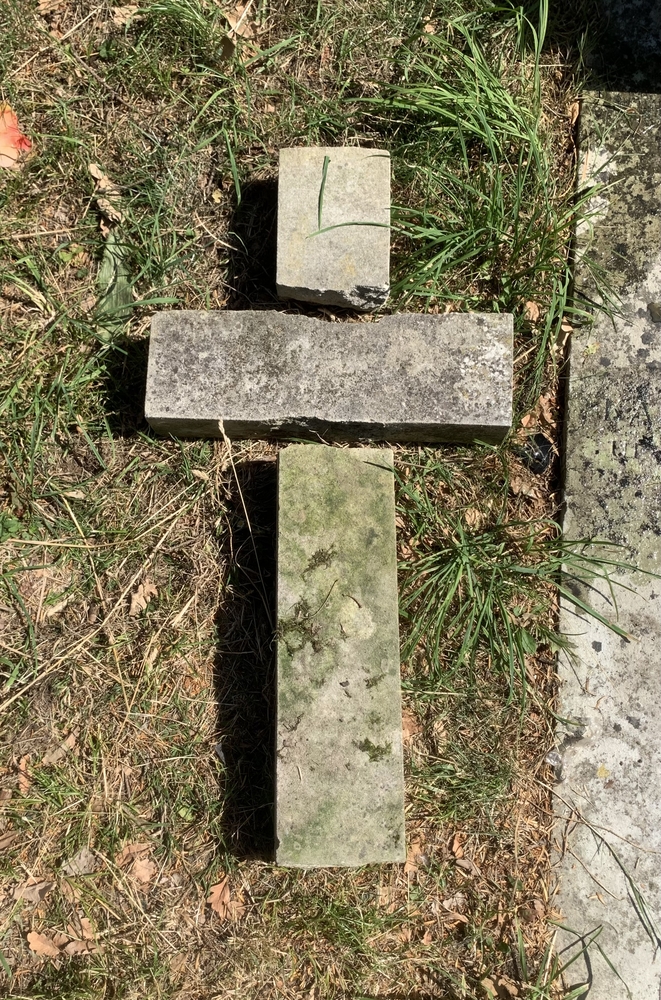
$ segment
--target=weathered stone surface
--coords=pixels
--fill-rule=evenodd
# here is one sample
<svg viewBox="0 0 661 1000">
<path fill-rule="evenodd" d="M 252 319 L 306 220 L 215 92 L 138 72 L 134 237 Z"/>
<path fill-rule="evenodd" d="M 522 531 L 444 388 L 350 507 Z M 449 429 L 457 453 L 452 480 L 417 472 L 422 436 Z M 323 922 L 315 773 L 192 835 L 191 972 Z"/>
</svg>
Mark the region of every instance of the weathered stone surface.
<svg viewBox="0 0 661 1000">
<path fill-rule="evenodd" d="M 560 716 L 569 721 L 559 726 L 558 741 L 563 761 L 556 801 L 559 844 L 564 834 L 566 816 L 583 821 L 569 825 L 568 851 L 562 860 L 558 901 L 563 913 L 563 923 L 576 933 L 561 932 L 560 947 L 569 947 L 576 937 L 603 926 L 599 945 L 626 984 L 626 988 L 596 948 L 590 949 L 590 968 L 581 959 L 565 973 L 568 984 L 591 981 L 590 1000 L 658 1000 L 661 992 L 661 957 L 656 946 L 654 924 L 661 910 L 661 620 L 661 579 L 619 570 L 612 579 L 632 589 L 578 586 L 575 592 L 621 626 L 632 639 L 620 638 L 564 600 L 561 615 L 561 629 L 575 643 L 575 658 L 560 657 Z M 597 258 L 609 274 L 622 303 L 614 321 L 602 313 L 573 335 L 568 403 L 565 534 L 570 538 L 597 537 L 620 543 L 624 548 L 602 552 L 607 558 L 630 562 L 657 574 L 661 569 L 661 326 L 653 321 L 650 305 L 661 300 L 661 97 L 611 93 L 590 96 L 582 118 L 582 178 L 609 182 L 611 186 L 594 199 L 594 231 L 579 231 L 579 250 Z M 578 273 L 578 289 L 589 303 L 599 296 L 584 266 Z M 645 908 L 635 897 L 634 885 L 645 900 L 653 923 L 645 925 Z"/>
<path fill-rule="evenodd" d="M 278 312 L 193 312 L 169 311 L 153 316 L 145 408 L 147 418 L 156 432 L 181 436 L 218 436 L 220 419 L 229 437 L 300 436 L 433 441 L 500 441 L 510 427 L 512 415 L 512 317 L 508 315 L 452 314 L 445 316 L 402 314 L 384 317 L 377 322 L 335 323 Z"/>
<path fill-rule="evenodd" d="M 278 191 L 277 266 L 277 290 L 280 297 L 342 306 L 367 311 L 376 309 L 386 301 L 389 291 L 390 219 L 390 156 L 386 150 L 357 147 L 301 147 L 281 149 L 280 153 Z"/>
<path fill-rule="evenodd" d="M 278 636 L 276 860 L 279 864 L 306 867 L 393 862 L 405 860 L 403 772 L 396 560 L 393 458 L 389 450 L 335 448 L 312 444 L 288 446 L 279 455 L 278 589 Z"/>
</svg>

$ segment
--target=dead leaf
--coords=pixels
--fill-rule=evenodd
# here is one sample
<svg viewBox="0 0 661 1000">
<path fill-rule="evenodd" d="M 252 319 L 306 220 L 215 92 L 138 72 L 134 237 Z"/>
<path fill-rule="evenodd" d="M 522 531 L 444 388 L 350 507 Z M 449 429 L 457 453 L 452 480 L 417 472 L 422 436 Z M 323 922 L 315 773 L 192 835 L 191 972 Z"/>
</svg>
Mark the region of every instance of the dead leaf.
<svg viewBox="0 0 661 1000">
<path fill-rule="evenodd" d="M 0 835 L 0 850 L 5 850 L 12 846 L 16 840 L 18 840 L 20 835 L 18 831 L 8 831 Z"/>
<path fill-rule="evenodd" d="M 24 900 L 28 902 L 36 904 L 40 903 L 53 888 L 55 883 L 51 881 L 39 880 L 30 877 L 24 884 L 15 887 L 12 892 L 12 898 L 15 900 Z"/>
<path fill-rule="evenodd" d="M 571 104 L 569 110 L 570 124 L 573 128 L 578 118 L 580 113 L 580 102 L 576 101 Z"/>
<path fill-rule="evenodd" d="M 62 874 L 72 876 L 77 876 L 90 874 L 97 870 L 98 864 L 95 854 L 87 847 L 83 847 L 80 851 L 65 863 L 61 869 Z"/>
<path fill-rule="evenodd" d="M 402 714 L 402 727 L 404 744 L 410 743 L 414 736 L 421 732 L 422 728 L 416 715 L 408 708 L 404 708 Z"/>
<path fill-rule="evenodd" d="M 501 997 L 516 998 L 520 996 L 519 991 L 515 983 L 507 977 L 501 977 L 498 981 L 498 992 Z"/>
<path fill-rule="evenodd" d="M 0 804 L 6 802 L 10 801 L 12 797 L 12 790 L 7 788 L 2 788 L 4 789 L 0 789 Z"/>
<path fill-rule="evenodd" d="M 119 853 L 115 857 L 115 863 L 118 867 L 122 867 L 131 861 L 149 853 L 153 845 L 148 842 L 134 842 L 125 845 Z"/>
<path fill-rule="evenodd" d="M 532 323 L 535 323 L 539 321 L 541 314 L 541 308 L 535 301 L 526 301 L 524 308 L 524 315 L 527 320 Z"/>
<path fill-rule="evenodd" d="M 536 897 L 533 901 L 533 907 L 538 919 L 541 920 L 545 919 L 546 913 L 545 907 L 543 901 Z"/>
<path fill-rule="evenodd" d="M 467 858 L 456 859 L 456 866 L 474 876 L 478 876 L 481 874 L 480 870 L 474 862 Z"/>
<path fill-rule="evenodd" d="M 19 767 L 18 784 L 19 790 L 22 795 L 27 795 L 31 786 L 31 780 L 28 773 L 28 767 L 29 757 L 26 755 L 21 758 L 19 762 Z"/>
<path fill-rule="evenodd" d="M 97 949 L 92 949 L 86 941 L 74 940 L 68 943 L 64 948 L 64 953 L 69 956 L 73 957 L 74 956 L 86 954 L 91 954 Z"/>
<path fill-rule="evenodd" d="M 466 839 L 466 834 L 462 833 L 458 833 L 453 836 L 451 847 L 451 851 L 455 858 L 463 858 L 463 845 Z"/>
<path fill-rule="evenodd" d="M 44 957 L 56 957 L 61 953 L 58 947 L 51 938 L 46 935 L 35 932 L 29 932 L 27 938 L 29 947 L 36 955 Z"/>
<path fill-rule="evenodd" d="M 133 18 L 139 9 L 139 5 L 135 4 L 124 5 L 126 6 L 113 7 L 113 22 L 116 26 L 121 27 L 127 25 Z"/>
<path fill-rule="evenodd" d="M 0 103 L 0 166 L 7 169 L 18 170 L 22 165 L 22 157 L 32 149 L 32 143 L 20 130 L 17 117 L 9 105 Z"/>
<path fill-rule="evenodd" d="M 81 917 L 79 921 L 80 922 L 83 938 L 88 941 L 95 940 L 95 933 L 92 927 L 91 921 L 86 917 Z"/>
<path fill-rule="evenodd" d="M 437 29 L 435 22 L 426 22 L 423 27 L 423 31 L 428 34 L 435 34 Z"/>
<path fill-rule="evenodd" d="M 432 944 L 433 940 L 433 936 L 431 930 L 427 929 L 424 934 L 422 940 L 422 944 L 427 946 Z"/>
<path fill-rule="evenodd" d="M 88 171 L 96 183 L 96 191 L 100 194 L 115 196 L 119 196 L 121 192 L 120 188 L 111 180 L 98 164 L 91 162 L 88 166 Z"/>
<path fill-rule="evenodd" d="M 61 745 L 46 753 L 42 760 L 42 764 L 48 765 L 56 763 L 66 756 L 67 752 L 75 748 L 76 744 L 76 735 L 72 732 Z"/>
<path fill-rule="evenodd" d="M 150 882 L 158 870 L 158 866 L 152 861 L 147 858 L 135 858 L 131 872 L 132 876 L 145 885 Z"/>
<path fill-rule="evenodd" d="M 209 895 L 206 901 L 219 916 L 221 920 L 226 919 L 231 898 L 231 894 L 227 877 L 219 883 L 211 887 Z"/>
<path fill-rule="evenodd" d="M 488 1000 L 497 1000 L 497 990 L 493 980 L 486 978 L 479 983 L 487 999 Z"/>
<path fill-rule="evenodd" d="M 239 4 L 229 12 L 224 12 L 223 15 L 229 24 L 231 29 L 230 34 L 241 37 L 245 39 L 254 39 L 257 35 L 257 28 L 254 22 L 248 20 L 248 13 L 252 4 L 251 0 L 245 5 Z"/>
<path fill-rule="evenodd" d="M 404 874 L 418 872 L 418 861 L 423 855 L 423 841 L 419 836 L 412 839 L 407 852 L 407 858 L 404 867 Z"/>
<path fill-rule="evenodd" d="M 466 895 L 460 892 L 458 892 L 440 902 L 444 909 L 449 912 L 454 912 L 461 913 L 465 909 L 466 901 Z"/>
<path fill-rule="evenodd" d="M 39 0 L 37 7 L 37 12 L 43 16 L 64 10 L 64 0 Z"/>
<path fill-rule="evenodd" d="M 98 210 L 112 223 L 121 223 L 124 217 L 122 213 L 111 200 L 105 197 L 100 197 L 96 199 Z"/>
<path fill-rule="evenodd" d="M 156 587 L 149 579 L 145 579 L 144 583 L 140 584 L 138 588 L 131 597 L 131 603 L 129 613 L 130 616 L 136 616 L 140 611 L 145 610 L 152 597 L 158 597 L 158 591 Z"/>
</svg>

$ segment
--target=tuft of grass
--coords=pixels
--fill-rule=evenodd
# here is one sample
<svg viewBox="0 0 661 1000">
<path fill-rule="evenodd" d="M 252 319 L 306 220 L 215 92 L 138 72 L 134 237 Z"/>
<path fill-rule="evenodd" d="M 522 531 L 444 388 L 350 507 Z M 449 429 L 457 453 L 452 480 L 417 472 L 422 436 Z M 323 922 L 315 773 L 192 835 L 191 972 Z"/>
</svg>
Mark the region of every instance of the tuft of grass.
<svg viewBox="0 0 661 1000">
<path fill-rule="evenodd" d="M 409 465 L 399 487 L 399 513 L 411 527 L 410 554 L 401 567 L 401 611 L 405 632 L 402 655 L 407 659 L 422 651 L 430 687 L 446 676 L 448 659 L 453 670 L 474 672 L 478 659 L 487 660 L 491 670 L 506 676 L 512 696 L 517 688 L 525 698 L 527 683 L 527 660 L 545 646 L 554 651 L 569 644 L 556 633 L 553 613 L 559 591 L 582 611 L 606 624 L 620 636 L 626 635 L 616 623 L 608 621 L 579 596 L 576 583 L 599 579 L 609 581 L 609 569 L 621 568 L 621 563 L 604 555 L 605 544 L 597 554 L 590 540 L 566 540 L 557 521 L 549 518 L 510 519 L 505 496 L 487 512 L 478 512 L 474 507 L 446 509 L 439 501 L 438 482 L 448 484 L 454 471 L 433 453 L 423 461 Z"/>
<path fill-rule="evenodd" d="M 576 221 L 587 214 L 588 191 L 575 196 L 572 172 L 564 176 L 557 169 L 556 135 L 549 123 L 545 105 L 548 86 L 542 67 L 548 12 L 547 0 L 541 0 L 536 21 L 528 19 L 521 8 L 502 9 L 500 20 L 480 34 L 466 17 L 457 19 L 442 33 L 418 32 L 396 54 L 392 81 L 381 86 L 379 95 L 363 99 L 387 127 L 400 194 L 406 197 L 393 211 L 393 230 L 399 235 L 392 296 L 397 305 L 430 310 L 450 307 L 514 313 L 520 350 L 529 357 L 517 387 L 520 407 L 530 406 L 539 395 L 551 351 L 560 340 L 563 320 L 581 313 L 571 300 L 572 274 L 571 243 Z M 532 324 L 525 304 L 534 303 L 536 322 Z"/>
</svg>

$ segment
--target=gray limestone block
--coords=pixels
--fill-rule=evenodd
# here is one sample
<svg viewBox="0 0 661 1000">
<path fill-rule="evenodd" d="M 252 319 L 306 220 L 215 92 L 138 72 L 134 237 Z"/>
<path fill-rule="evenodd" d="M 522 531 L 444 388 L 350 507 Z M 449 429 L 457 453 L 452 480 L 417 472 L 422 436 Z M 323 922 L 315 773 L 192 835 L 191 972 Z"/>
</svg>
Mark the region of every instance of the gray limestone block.
<svg viewBox="0 0 661 1000">
<path fill-rule="evenodd" d="M 347 307 L 364 311 L 374 310 L 384 304 L 389 293 L 390 215 L 390 157 L 388 151 L 361 147 L 302 147 L 281 149 L 279 163 L 277 245 L 277 290 L 280 297 Z"/>
<path fill-rule="evenodd" d="M 219 421 L 230 438 L 275 437 L 469 442 L 478 439 L 497 443 L 510 429 L 512 415 L 513 320 L 510 315 L 453 313 L 448 315 L 396 314 L 374 322 L 336 323 L 273 311 L 168 311 L 153 316 L 149 353 L 145 413 L 155 431 L 184 437 L 220 436 Z"/>
<path fill-rule="evenodd" d="M 276 857 L 278 864 L 302 867 L 347 866 L 405 861 L 404 805 L 393 457 L 391 450 L 331 448 L 320 444 L 289 445 L 279 456 L 278 515 Z"/>
</svg>

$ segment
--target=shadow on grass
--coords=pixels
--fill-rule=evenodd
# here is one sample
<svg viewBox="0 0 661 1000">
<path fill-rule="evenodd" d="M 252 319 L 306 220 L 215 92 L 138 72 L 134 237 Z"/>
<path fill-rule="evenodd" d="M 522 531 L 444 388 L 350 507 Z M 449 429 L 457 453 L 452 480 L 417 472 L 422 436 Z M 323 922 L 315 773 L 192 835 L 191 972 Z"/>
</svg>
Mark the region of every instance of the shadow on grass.
<svg viewBox="0 0 661 1000">
<path fill-rule="evenodd" d="M 223 824 L 226 847 L 236 856 L 272 860 L 274 855 L 275 675 L 274 623 L 275 619 L 277 476 L 276 462 L 258 461 L 237 467 L 228 514 L 231 525 L 222 552 L 230 568 L 217 619 L 217 647 L 214 676 L 218 710 L 218 754 L 225 767 L 221 792 L 224 798 Z"/>
<path fill-rule="evenodd" d="M 277 208 L 277 181 L 273 179 L 259 180 L 253 181 L 243 188 L 240 203 L 235 210 L 230 229 L 232 248 L 230 252 L 227 281 L 230 291 L 227 309 L 271 308 L 282 305 L 277 298 L 276 287 L 276 230 Z"/>
<path fill-rule="evenodd" d="M 147 430 L 144 411 L 149 342 L 147 338 L 136 340 L 121 338 L 107 350 L 103 358 L 105 377 L 105 411 L 108 425 L 114 436 L 129 437 L 139 430 Z"/>
<path fill-rule="evenodd" d="M 558 0 L 550 5 L 546 49 L 558 49 L 569 55 L 569 61 L 577 65 L 581 59 L 588 73 L 587 87 L 591 90 L 607 89 L 612 91 L 661 93 L 661 6 L 649 0 Z M 537 24 L 539 13 L 539 0 L 525 0 L 524 9 L 532 24 Z"/>
</svg>

